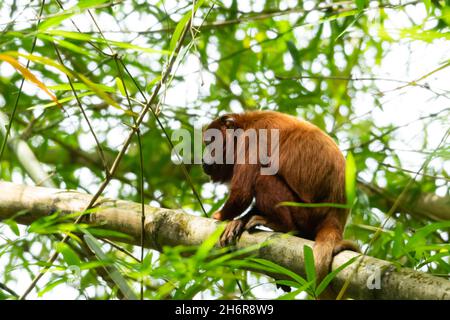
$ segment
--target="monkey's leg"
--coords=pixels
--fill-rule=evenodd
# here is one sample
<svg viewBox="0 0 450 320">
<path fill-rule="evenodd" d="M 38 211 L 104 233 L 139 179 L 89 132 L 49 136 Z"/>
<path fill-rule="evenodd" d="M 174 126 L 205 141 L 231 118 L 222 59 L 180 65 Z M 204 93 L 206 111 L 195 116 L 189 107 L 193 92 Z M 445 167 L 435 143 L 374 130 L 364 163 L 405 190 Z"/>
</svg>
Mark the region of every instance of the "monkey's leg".
<svg viewBox="0 0 450 320">
<path fill-rule="evenodd" d="M 245 229 L 248 230 L 258 225 L 267 227 L 278 232 L 284 232 L 295 231 L 296 227 L 293 218 L 291 208 L 286 206 L 279 206 L 279 203 L 285 201 L 298 201 L 297 197 L 281 178 L 276 175 L 262 175 L 257 178 L 255 185 L 255 193 L 256 207 L 260 212 L 264 212 L 264 215 L 253 215 L 248 222 Z"/>
<path fill-rule="evenodd" d="M 280 177 L 276 175 L 267 175 L 263 176 L 259 176 L 255 184 L 255 194 L 256 206 L 259 211 L 264 213 L 264 215 L 258 214 L 251 216 L 245 227 L 246 231 L 257 226 L 265 226 L 277 232 L 283 232 L 296 231 L 296 226 L 293 219 L 291 207 L 283 206 L 278 206 L 279 203 L 285 201 L 300 201 L 294 193 Z M 291 288 L 285 285 L 281 285 L 277 283 L 276 286 L 286 292 L 290 292 Z M 274 280 L 278 280 L 276 276 Z"/>
</svg>

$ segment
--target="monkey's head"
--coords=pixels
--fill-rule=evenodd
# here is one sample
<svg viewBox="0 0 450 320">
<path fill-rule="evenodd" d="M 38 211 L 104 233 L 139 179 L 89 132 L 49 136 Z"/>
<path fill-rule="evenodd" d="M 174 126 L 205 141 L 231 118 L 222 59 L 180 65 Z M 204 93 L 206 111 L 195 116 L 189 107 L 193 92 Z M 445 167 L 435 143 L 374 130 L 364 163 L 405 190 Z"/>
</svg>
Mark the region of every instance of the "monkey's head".
<svg viewBox="0 0 450 320">
<path fill-rule="evenodd" d="M 234 162 L 235 158 L 235 143 L 233 148 L 227 148 L 227 137 L 230 138 L 230 132 L 239 128 L 239 115 L 235 114 L 226 114 L 214 120 L 204 129 L 203 136 L 203 142 L 205 145 L 203 160 L 203 169 L 206 174 L 210 176 L 212 181 L 217 182 L 226 182 L 230 181 L 233 175 Z M 228 160 L 233 160 L 227 162 L 227 153 L 228 155 Z M 231 139 L 235 139 L 232 136 Z"/>
</svg>

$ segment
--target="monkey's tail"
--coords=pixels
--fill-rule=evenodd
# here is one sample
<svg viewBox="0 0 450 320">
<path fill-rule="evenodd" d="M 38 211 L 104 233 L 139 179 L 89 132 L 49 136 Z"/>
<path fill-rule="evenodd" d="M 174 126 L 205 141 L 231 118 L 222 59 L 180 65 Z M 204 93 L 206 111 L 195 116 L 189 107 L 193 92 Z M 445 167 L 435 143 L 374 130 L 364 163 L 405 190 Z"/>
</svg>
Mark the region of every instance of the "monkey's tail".
<svg viewBox="0 0 450 320">
<path fill-rule="evenodd" d="M 313 248 L 314 257 L 316 272 L 317 285 L 319 285 L 329 272 L 331 268 L 333 257 L 342 251 L 346 250 L 359 251 L 356 245 L 351 242 L 346 240 L 342 240 L 342 234 L 337 228 L 322 228 L 317 235 L 315 244 Z M 319 299 L 335 299 L 337 295 L 329 285 L 328 287 L 319 297 Z"/>
</svg>

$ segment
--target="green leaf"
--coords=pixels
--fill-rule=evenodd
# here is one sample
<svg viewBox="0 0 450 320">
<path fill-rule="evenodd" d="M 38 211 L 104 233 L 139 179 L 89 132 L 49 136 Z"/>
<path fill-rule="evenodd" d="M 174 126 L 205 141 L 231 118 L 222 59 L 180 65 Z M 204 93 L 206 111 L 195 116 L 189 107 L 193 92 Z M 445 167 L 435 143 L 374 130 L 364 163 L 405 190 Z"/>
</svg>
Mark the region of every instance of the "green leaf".
<svg viewBox="0 0 450 320">
<path fill-rule="evenodd" d="M 47 30 L 46 29 L 45 34 L 57 36 L 61 36 L 65 38 L 74 39 L 72 40 L 89 41 L 94 41 L 100 38 L 97 38 L 89 34 L 70 31 L 60 30 Z"/>
<path fill-rule="evenodd" d="M 119 90 L 122 95 L 122 96 L 126 97 L 127 96 L 126 92 L 122 79 L 118 77 L 115 78 L 116 82 L 116 86 L 118 90 Z"/>
<path fill-rule="evenodd" d="M 79 266 L 81 261 L 80 260 L 78 256 L 73 250 L 70 246 L 65 243 L 60 242 L 56 244 L 56 248 L 57 252 L 61 253 L 67 265 L 72 266 L 72 265 Z"/>
<path fill-rule="evenodd" d="M 439 222 L 433 223 L 419 229 L 417 229 L 413 236 L 409 238 L 405 247 L 405 250 L 409 252 L 411 251 L 415 251 L 418 246 L 419 248 L 419 245 L 423 245 L 426 243 L 428 235 L 438 230 L 442 229 L 446 229 L 450 228 L 450 221 L 442 221 L 444 222 Z"/>
<path fill-rule="evenodd" d="M 65 20 L 74 16 L 81 13 L 87 9 L 95 7 L 110 0 L 80 0 L 78 4 L 60 13 L 55 16 L 48 18 L 40 24 L 38 30 L 40 31 L 44 31 L 54 26 L 58 25 Z"/>
<path fill-rule="evenodd" d="M 358 10 L 361 11 L 366 7 L 366 0 L 355 0 L 356 5 Z"/>
<path fill-rule="evenodd" d="M 243 267 L 243 263 L 247 263 L 247 260 L 231 260 L 244 255 L 248 255 L 255 252 L 262 247 L 259 244 L 258 245 L 254 245 L 243 248 L 238 250 L 234 250 L 225 254 L 222 253 L 230 250 L 226 248 L 222 248 L 214 251 L 214 253 L 219 255 L 218 257 L 209 261 L 204 265 L 205 269 L 210 269 L 224 264 L 231 265 L 238 267 Z"/>
<path fill-rule="evenodd" d="M 199 247 L 195 255 L 195 257 L 198 261 L 202 261 L 207 257 L 209 252 L 213 249 L 215 245 L 218 241 L 222 233 L 225 228 L 225 224 L 221 224 Z"/>
<path fill-rule="evenodd" d="M 62 279 L 58 279 L 45 285 L 45 286 L 42 291 L 41 289 L 38 293 L 38 297 L 41 297 L 46 293 L 50 291 L 56 287 L 61 284 L 63 284 L 67 282 L 67 279 L 63 278 Z"/>
<path fill-rule="evenodd" d="M 268 260 L 257 258 L 252 258 L 251 260 L 269 268 L 270 269 L 266 269 L 267 271 L 286 275 L 288 276 L 297 282 L 301 285 L 306 285 L 307 281 L 299 275 L 292 271 L 273 262 Z"/>
<path fill-rule="evenodd" d="M 92 261 L 84 262 L 80 263 L 79 268 L 80 266 L 80 270 L 88 270 L 97 268 L 101 267 L 105 267 L 111 264 L 109 261 L 103 261 L 95 260 L 97 261 Z"/>
<path fill-rule="evenodd" d="M 190 12 L 186 13 L 178 23 L 175 29 L 171 39 L 169 47 L 169 51 L 173 52 L 181 35 L 181 33 L 188 22 L 192 15 L 192 12 L 188 11 Z"/>
<path fill-rule="evenodd" d="M 140 265 L 141 270 L 143 271 L 147 270 L 151 270 L 152 269 L 152 265 L 153 253 L 151 250 L 144 258 L 141 264 Z"/>
<path fill-rule="evenodd" d="M 306 245 L 304 245 L 303 250 L 304 250 L 304 254 L 305 270 L 307 277 L 307 281 L 312 283 L 313 288 L 315 288 L 316 284 L 316 273 L 314 259 L 313 249 L 310 247 Z"/>
<path fill-rule="evenodd" d="M 113 230 L 90 227 L 89 230 L 90 234 L 97 237 L 109 237 L 123 240 L 127 239 L 131 240 L 133 238 L 129 234 L 125 234 L 125 233 Z"/>
<path fill-rule="evenodd" d="M 432 9 L 432 1 L 430 0 L 423 0 L 423 2 L 425 6 L 427 13 L 430 14 Z"/>
<path fill-rule="evenodd" d="M 328 274 L 321 282 L 315 291 L 316 295 L 320 295 L 327 287 L 332 280 L 336 277 L 338 273 L 354 262 L 359 256 L 355 256 L 357 257 L 352 258 Z"/>
<path fill-rule="evenodd" d="M 71 42 L 48 35 L 44 34 L 38 34 L 37 37 L 42 40 L 45 40 L 51 43 L 52 42 L 56 43 L 59 47 L 62 47 L 72 51 L 76 53 L 78 53 L 88 57 L 95 58 L 95 54 L 91 51 L 89 51 L 78 45 L 71 43 Z"/>
<path fill-rule="evenodd" d="M 27 110 L 32 110 L 41 108 L 45 109 L 51 107 L 57 106 L 58 105 L 54 102 L 52 102 L 42 105 L 37 105 L 27 108 Z M 76 96 L 72 95 L 65 98 L 59 99 L 59 102 L 62 104 L 69 101 L 76 100 Z M 90 91 L 90 92 L 81 93 L 77 94 L 78 98 L 85 97 L 83 96 L 95 95 L 95 92 Z"/>
<path fill-rule="evenodd" d="M 116 284 L 124 295 L 128 300 L 137 300 L 136 296 L 132 290 L 128 285 L 124 277 L 120 274 L 118 270 L 114 265 L 109 265 L 106 269 L 111 278 Z M 84 239 L 90 248 L 96 255 L 100 260 L 106 260 L 107 256 L 106 255 L 101 248 L 100 244 L 93 236 L 86 232 L 85 231 Z"/>
<path fill-rule="evenodd" d="M 354 158 L 351 152 L 349 152 L 347 156 L 346 162 L 345 181 L 345 188 L 346 192 L 347 204 L 351 207 L 354 203 L 356 196 L 356 166 Z"/>
<path fill-rule="evenodd" d="M 449 257 L 450 255 L 450 251 L 446 250 L 448 251 L 438 253 L 431 256 L 417 266 L 418 269 L 432 262 L 438 262 L 440 266 L 440 267 L 444 267 L 449 273 L 450 271 L 450 265 L 442 258 Z"/>
<path fill-rule="evenodd" d="M 95 7 L 111 0 L 79 0 L 78 4 L 75 6 L 82 10 Z"/>
<path fill-rule="evenodd" d="M 6 220 L 2 220 L 1 222 L 7 225 L 10 229 L 16 236 L 20 236 L 20 231 L 18 227 L 18 225 L 14 220 L 10 219 L 4 219 Z"/>
<path fill-rule="evenodd" d="M 293 61 L 293 63 L 299 75 L 300 75 L 302 70 L 301 65 L 301 60 L 300 53 L 293 42 L 291 41 L 286 41 L 286 44 L 289 52 L 292 57 Z"/>
<path fill-rule="evenodd" d="M 287 286 L 295 288 L 297 288 L 301 287 L 300 284 L 294 281 L 290 280 L 286 280 L 282 279 L 283 280 L 276 280 L 275 283 L 281 285 Z"/>
<path fill-rule="evenodd" d="M 169 52 L 173 52 L 177 44 L 182 32 L 191 18 L 195 14 L 199 7 L 203 4 L 204 0 L 200 0 L 196 2 L 196 3 L 193 10 L 189 10 L 180 20 L 177 24 L 172 36 L 169 47 Z"/>
<path fill-rule="evenodd" d="M 57 84 L 59 85 L 49 86 L 47 87 L 51 89 L 51 90 L 58 91 L 72 91 L 72 87 L 68 84 Z M 73 88 L 77 91 L 85 90 L 89 90 L 89 87 L 85 85 L 87 84 L 76 82 L 72 82 L 72 84 Z M 102 84 L 98 84 L 98 85 L 102 90 L 106 92 L 113 93 L 116 91 L 114 87 L 107 86 Z M 64 99 L 59 100 L 64 102 Z"/>
<path fill-rule="evenodd" d="M 150 53 L 154 53 L 158 54 L 167 55 L 171 53 L 170 51 L 143 47 L 126 42 L 116 41 L 97 37 L 87 34 L 83 34 L 76 32 L 60 30 L 48 30 L 44 32 L 47 33 L 45 34 L 60 36 L 71 39 L 85 41 L 90 41 L 98 43 L 107 44 L 125 49 L 130 49 Z"/>
<path fill-rule="evenodd" d="M 161 76 L 161 75 L 154 77 L 147 85 L 146 88 L 147 93 L 148 92 L 150 92 L 153 86 L 160 81 L 162 77 Z"/>
<path fill-rule="evenodd" d="M 404 251 L 404 236 L 405 232 L 404 231 L 403 224 L 399 222 L 398 222 L 396 227 L 394 231 L 394 235 L 392 249 L 392 254 L 394 258 L 397 258 L 401 256 Z"/>
<path fill-rule="evenodd" d="M 313 208 L 324 207 L 331 207 L 347 209 L 352 207 L 351 206 L 346 204 L 330 203 L 309 203 L 289 202 L 281 202 L 276 206 L 285 206 L 304 207 L 309 207 Z"/>
<path fill-rule="evenodd" d="M 39 25 L 38 30 L 41 32 L 46 30 L 54 26 L 56 26 L 60 24 L 63 21 L 75 15 L 75 13 L 73 12 L 69 12 L 67 13 L 63 13 L 59 14 L 56 16 L 49 18 L 44 21 Z"/>
</svg>

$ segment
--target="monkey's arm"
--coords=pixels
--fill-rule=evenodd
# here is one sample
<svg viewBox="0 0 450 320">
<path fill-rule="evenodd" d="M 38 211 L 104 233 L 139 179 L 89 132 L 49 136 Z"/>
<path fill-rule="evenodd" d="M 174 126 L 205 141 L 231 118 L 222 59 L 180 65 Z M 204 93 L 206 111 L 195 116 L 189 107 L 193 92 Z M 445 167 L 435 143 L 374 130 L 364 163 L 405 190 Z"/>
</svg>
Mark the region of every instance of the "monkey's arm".
<svg viewBox="0 0 450 320">
<path fill-rule="evenodd" d="M 229 197 L 221 210 L 217 212 L 213 215 L 213 218 L 221 221 L 233 219 L 243 213 L 250 205 L 254 197 L 254 183 L 259 171 L 259 165 L 241 164 L 235 164 L 233 175 L 231 182 Z"/>
</svg>

